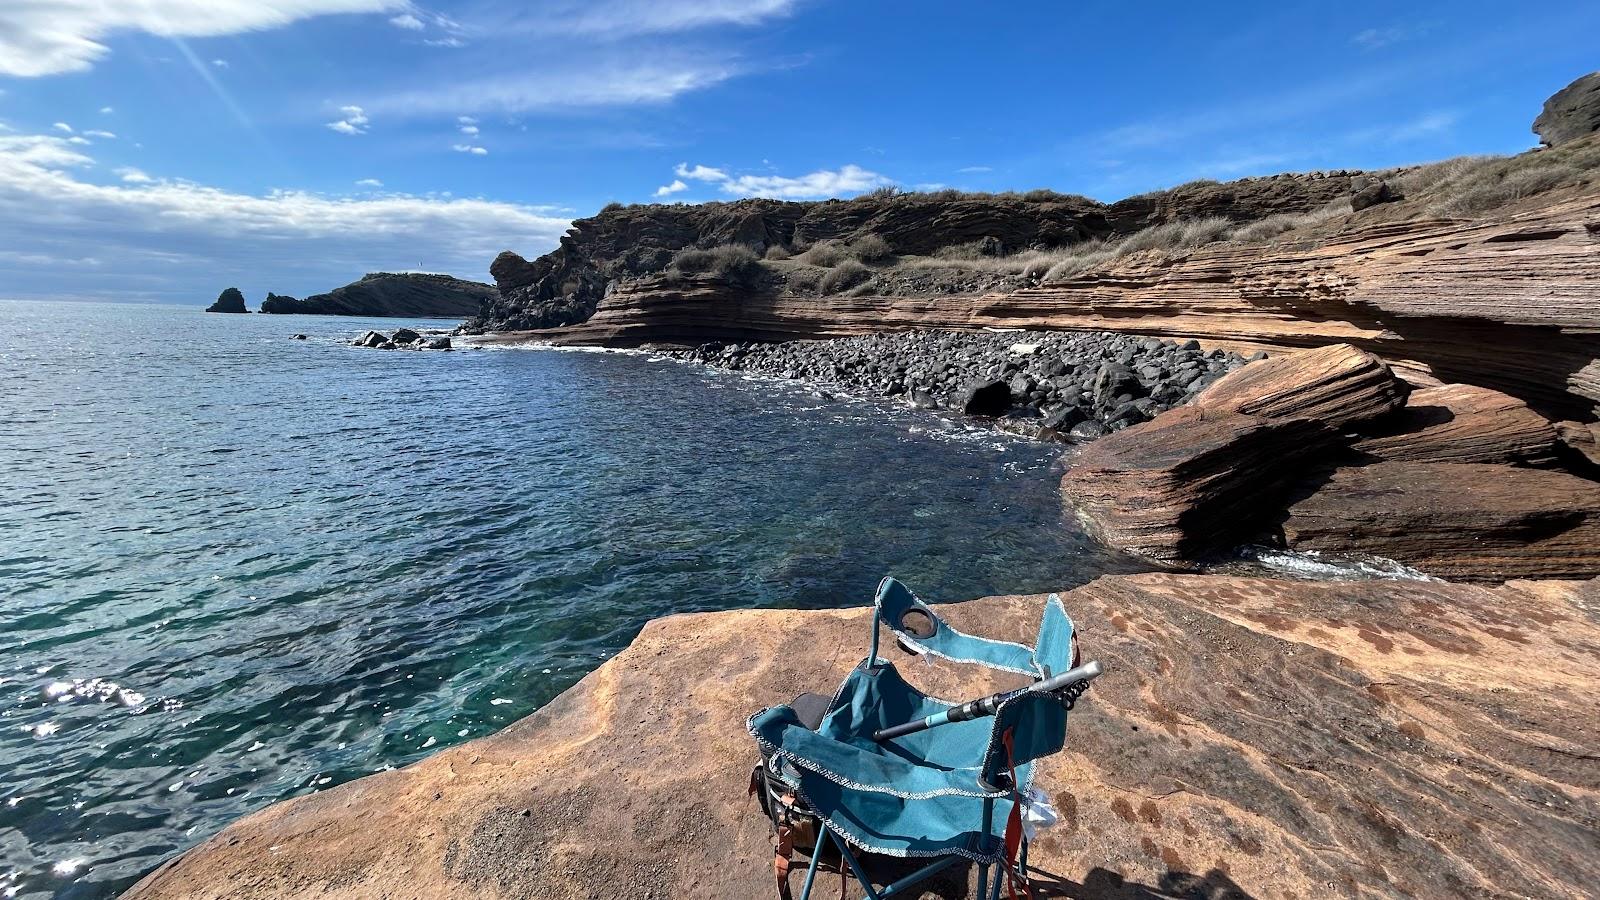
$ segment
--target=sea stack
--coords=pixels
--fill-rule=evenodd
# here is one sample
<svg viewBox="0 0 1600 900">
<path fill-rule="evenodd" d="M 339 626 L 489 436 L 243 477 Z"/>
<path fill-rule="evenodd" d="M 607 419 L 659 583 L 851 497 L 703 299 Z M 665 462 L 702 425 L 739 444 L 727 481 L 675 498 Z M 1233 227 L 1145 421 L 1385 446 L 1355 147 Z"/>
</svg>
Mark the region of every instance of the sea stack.
<svg viewBox="0 0 1600 900">
<path fill-rule="evenodd" d="M 229 287 L 220 293 L 216 301 L 204 311 L 216 313 L 248 313 L 243 294 L 235 287 Z"/>
</svg>

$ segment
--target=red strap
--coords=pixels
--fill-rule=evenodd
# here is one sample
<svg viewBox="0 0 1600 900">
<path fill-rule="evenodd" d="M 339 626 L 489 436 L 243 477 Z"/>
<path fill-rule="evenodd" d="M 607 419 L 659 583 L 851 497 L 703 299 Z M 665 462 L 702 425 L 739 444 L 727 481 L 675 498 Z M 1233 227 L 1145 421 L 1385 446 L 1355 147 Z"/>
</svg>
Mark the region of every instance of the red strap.
<svg viewBox="0 0 1600 900">
<path fill-rule="evenodd" d="M 1033 896 L 1026 879 L 1019 878 L 1016 863 L 1023 837 L 1022 822 L 1022 796 L 1017 784 L 1014 759 L 1013 732 L 1009 728 L 1002 734 L 1002 742 L 1007 754 L 1007 761 L 1013 793 L 1017 796 L 1008 818 L 1004 841 L 1006 878 L 1010 900 L 1017 900 L 1019 883 L 1023 896 L 1031 900 Z"/>
</svg>

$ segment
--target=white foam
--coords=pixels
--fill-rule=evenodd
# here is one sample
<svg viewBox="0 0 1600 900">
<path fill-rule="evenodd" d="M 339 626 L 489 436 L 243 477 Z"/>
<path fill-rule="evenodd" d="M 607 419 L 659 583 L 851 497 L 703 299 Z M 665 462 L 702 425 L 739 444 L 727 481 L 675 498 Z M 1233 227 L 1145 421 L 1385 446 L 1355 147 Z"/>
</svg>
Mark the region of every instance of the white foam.
<svg viewBox="0 0 1600 900">
<path fill-rule="evenodd" d="M 1241 551 L 1241 557 L 1269 569 L 1297 577 L 1316 580 L 1410 580 L 1436 582 L 1440 580 L 1396 561 L 1376 556 L 1329 556 L 1317 551 L 1297 551 L 1260 547 L 1248 547 Z"/>
</svg>

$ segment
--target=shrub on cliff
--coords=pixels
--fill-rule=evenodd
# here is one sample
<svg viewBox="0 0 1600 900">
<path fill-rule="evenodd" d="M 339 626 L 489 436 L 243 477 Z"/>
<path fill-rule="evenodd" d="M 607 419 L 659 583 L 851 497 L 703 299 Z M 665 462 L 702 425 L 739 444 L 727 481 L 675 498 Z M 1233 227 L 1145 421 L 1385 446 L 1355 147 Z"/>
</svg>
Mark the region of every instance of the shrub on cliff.
<svg viewBox="0 0 1600 900">
<path fill-rule="evenodd" d="M 840 293 L 861 284 L 871 277 L 871 272 L 861 263 L 853 259 L 846 259 L 828 271 L 820 280 L 819 287 L 823 294 L 833 294 Z"/>
<path fill-rule="evenodd" d="M 851 242 L 848 247 L 849 253 L 856 259 L 864 263 L 879 263 L 891 260 L 895 254 L 889 243 L 877 234 L 869 234 Z"/>
<path fill-rule="evenodd" d="M 797 257 L 801 262 L 811 265 L 827 268 L 835 266 L 850 256 L 843 244 L 832 240 L 825 240 L 812 245 Z"/>
<path fill-rule="evenodd" d="M 758 281 L 763 277 L 764 271 L 759 259 L 751 248 L 742 244 L 727 244 L 708 249 L 686 248 L 675 254 L 669 266 L 669 274 L 676 277 L 688 275 L 706 275 L 741 284 L 750 284 Z"/>
</svg>

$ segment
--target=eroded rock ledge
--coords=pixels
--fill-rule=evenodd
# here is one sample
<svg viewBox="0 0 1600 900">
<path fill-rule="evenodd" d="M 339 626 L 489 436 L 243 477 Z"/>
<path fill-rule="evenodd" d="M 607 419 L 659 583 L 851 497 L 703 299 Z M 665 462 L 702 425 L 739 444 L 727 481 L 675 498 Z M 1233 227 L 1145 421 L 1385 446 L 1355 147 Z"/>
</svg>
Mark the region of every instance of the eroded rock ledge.
<svg viewBox="0 0 1600 900">
<path fill-rule="evenodd" d="M 1038 776 L 1065 819 L 1035 843 L 1038 897 L 1580 897 L 1600 878 L 1594 835 L 1600 824 L 1600 723 L 1590 694 L 1600 672 L 1600 587 L 1591 582 L 1517 582 L 1498 588 L 1415 582 L 1295 582 L 1203 576 L 1108 576 L 1065 596 L 1088 654 L 1109 667 L 1070 720 L 1068 752 L 1044 762 Z M 866 650 L 868 609 L 815 612 L 753 610 L 676 616 L 651 622 L 631 646 L 545 708 L 498 734 L 447 750 L 417 764 L 276 805 L 247 817 L 151 874 L 128 893 L 129 898 L 272 897 L 754 898 L 772 892 L 767 824 L 744 791 L 755 753 L 742 725 L 748 713 L 807 690 L 829 691 Z M 1002 637 L 1031 638 L 1043 597 L 990 598 L 942 608 L 955 624 Z M 977 694 L 999 685 L 947 664 L 914 662 L 892 650 L 907 676 L 939 696 Z"/>
</svg>

